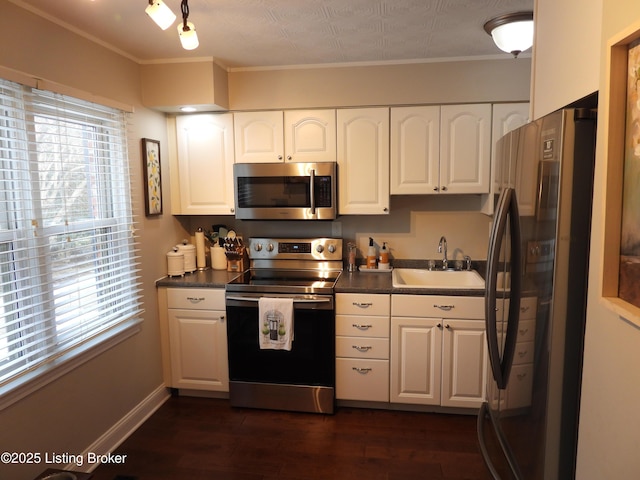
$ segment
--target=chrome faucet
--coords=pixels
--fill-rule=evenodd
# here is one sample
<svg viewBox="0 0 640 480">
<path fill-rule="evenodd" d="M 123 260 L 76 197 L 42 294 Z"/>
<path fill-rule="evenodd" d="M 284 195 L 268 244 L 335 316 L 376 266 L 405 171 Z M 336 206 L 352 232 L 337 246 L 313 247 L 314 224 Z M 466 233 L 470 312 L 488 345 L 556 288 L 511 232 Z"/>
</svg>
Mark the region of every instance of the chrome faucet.
<svg viewBox="0 0 640 480">
<path fill-rule="evenodd" d="M 443 253 L 442 268 L 444 270 L 448 269 L 447 247 L 447 241 L 445 236 L 441 236 L 438 247 L 438 253 Z"/>
</svg>

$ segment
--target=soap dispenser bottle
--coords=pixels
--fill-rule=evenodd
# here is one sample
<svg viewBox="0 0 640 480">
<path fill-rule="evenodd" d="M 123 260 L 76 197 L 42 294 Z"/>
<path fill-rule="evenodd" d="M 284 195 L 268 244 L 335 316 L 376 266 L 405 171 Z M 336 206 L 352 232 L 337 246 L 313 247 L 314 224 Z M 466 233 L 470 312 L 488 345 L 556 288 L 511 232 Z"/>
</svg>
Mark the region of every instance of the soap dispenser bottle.
<svg viewBox="0 0 640 480">
<path fill-rule="evenodd" d="M 369 236 L 369 244 L 367 256 L 367 268 L 370 269 L 376 269 L 377 267 L 377 254 L 376 249 L 373 242 L 373 238 Z"/>
<path fill-rule="evenodd" d="M 390 269 L 389 256 L 389 250 L 387 247 L 387 243 L 383 241 L 383 244 L 380 250 L 380 256 L 378 268 L 386 270 Z"/>
</svg>

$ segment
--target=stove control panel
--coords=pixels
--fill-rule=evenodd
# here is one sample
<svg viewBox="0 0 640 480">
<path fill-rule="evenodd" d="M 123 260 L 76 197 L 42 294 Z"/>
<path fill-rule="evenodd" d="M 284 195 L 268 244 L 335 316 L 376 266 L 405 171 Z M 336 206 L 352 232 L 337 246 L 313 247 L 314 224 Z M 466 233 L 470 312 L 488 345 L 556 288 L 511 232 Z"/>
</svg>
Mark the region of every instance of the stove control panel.
<svg viewBox="0 0 640 480">
<path fill-rule="evenodd" d="M 285 238 L 281 239 L 275 238 L 249 238 L 249 257 L 252 259 L 289 260 L 335 261 L 342 260 L 342 239 L 334 238 L 294 239 Z"/>
</svg>

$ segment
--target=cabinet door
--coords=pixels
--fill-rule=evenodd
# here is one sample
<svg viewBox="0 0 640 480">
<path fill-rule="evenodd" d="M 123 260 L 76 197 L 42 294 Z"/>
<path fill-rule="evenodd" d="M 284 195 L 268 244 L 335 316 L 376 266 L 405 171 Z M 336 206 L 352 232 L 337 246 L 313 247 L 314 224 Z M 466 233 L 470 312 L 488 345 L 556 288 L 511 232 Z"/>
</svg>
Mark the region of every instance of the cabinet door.
<svg viewBox="0 0 640 480">
<path fill-rule="evenodd" d="M 472 105 L 446 105 L 441 107 L 440 193 L 488 193 L 490 185 L 491 119 L 491 104 L 474 104 Z"/>
<path fill-rule="evenodd" d="M 443 333 L 442 395 L 441 406 L 479 408 L 485 398 L 488 353 L 487 355 L 485 327 L 484 322 L 479 320 L 443 320 Z"/>
<path fill-rule="evenodd" d="M 337 111 L 337 136 L 338 150 L 337 154 L 339 182 L 339 213 L 344 215 L 353 214 L 389 214 L 389 108 L 362 108 L 360 109 L 342 109 Z"/>
<path fill-rule="evenodd" d="M 179 116 L 176 119 L 178 159 L 177 179 L 180 192 L 179 196 L 180 204 L 177 208 L 173 206 L 173 214 L 229 215 L 234 213 L 233 167 L 234 158 L 233 137 L 233 114 L 199 114 Z"/>
<path fill-rule="evenodd" d="M 539 137 L 539 123 L 529 123 L 521 132 L 519 137 L 518 152 L 518 162 L 515 167 L 516 171 L 516 186 L 518 194 L 518 202 L 519 212 L 521 216 L 533 216 L 535 213 L 538 191 L 538 170 L 539 162 L 542 152 L 542 146 L 538 143 Z"/>
<path fill-rule="evenodd" d="M 391 317 L 391 373 L 390 402 L 430 405 L 439 405 L 441 393 L 441 359 L 442 337 L 442 323 L 441 319 L 402 317 Z"/>
<path fill-rule="evenodd" d="M 432 193 L 438 190 L 439 180 L 440 134 L 440 106 L 425 106 L 423 107 L 400 107 L 391 109 L 391 168 L 390 177 L 391 183 L 390 194 L 419 194 Z"/>
<path fill-rule="evenodd" d="M 334 109 L 329 110 L 314 110 L 310 111 L 296 110 L 284 112 L 284 123 L 285 161 L 296 162 L 336 162 L 336 113 Z"/>
<path fill-rule="evenodd" d="M 239 112 L 234 114 L 235 158 L 236 163 L 271 163 L 284 161 L 283 148 L 283 111 L 264 111 L 262 112 Z"/>
<path fill-rule="evenodd" d="M 494 147 L 491 152 L 493 177 L 495 184 L 495 192 L 499 193 L 504 185 L 515 186 L 515 165 L 510 164 L 509 159 L 515 158 L 517 142 L 512 151 L 511 145 L 503 145 L 507 151 L 500 153 L 495 147 L 497 141 L 507 133 L 514 130 L 527 123 L 529 115 L 529 103 L 507 103 L 493 105 L 492 130 L 492 144 Z"/>
<path fill-rule="evenodd" d="M 226 334 L 225 311 L 174 309 L 168 309 L 170 351 L 171 355 L 172 387 L 198 390 L 221 391 L 228 391 L 228 367 Z"/>
</svg>

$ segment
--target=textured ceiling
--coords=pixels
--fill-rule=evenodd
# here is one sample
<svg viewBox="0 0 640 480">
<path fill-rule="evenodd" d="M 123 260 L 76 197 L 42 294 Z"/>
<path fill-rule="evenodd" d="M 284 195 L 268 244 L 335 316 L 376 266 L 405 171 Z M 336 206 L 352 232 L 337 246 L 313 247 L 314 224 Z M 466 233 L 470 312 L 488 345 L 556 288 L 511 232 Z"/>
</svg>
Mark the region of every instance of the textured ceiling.
<svg viewBox="0 0 640 480">
<path fill-rule="evenodd" d="M 199 48 L 191 52 L 181 49 L 175 24 L 163 31 L 154 24 L 144 12 L 148 0 L 8 0 L 109 46 L 140 62 L 209 57 L 228 68 L 267 67 L 365 62 L 399 62 L 503 55 L 482 28 L 486 21 L 505 13 L 533 10 L 534 0 L 189 0 L 189 21 L 194 23 L 200 42 Z M 163 0 L 181 20 L 180 0 Z"/>
</svg>

